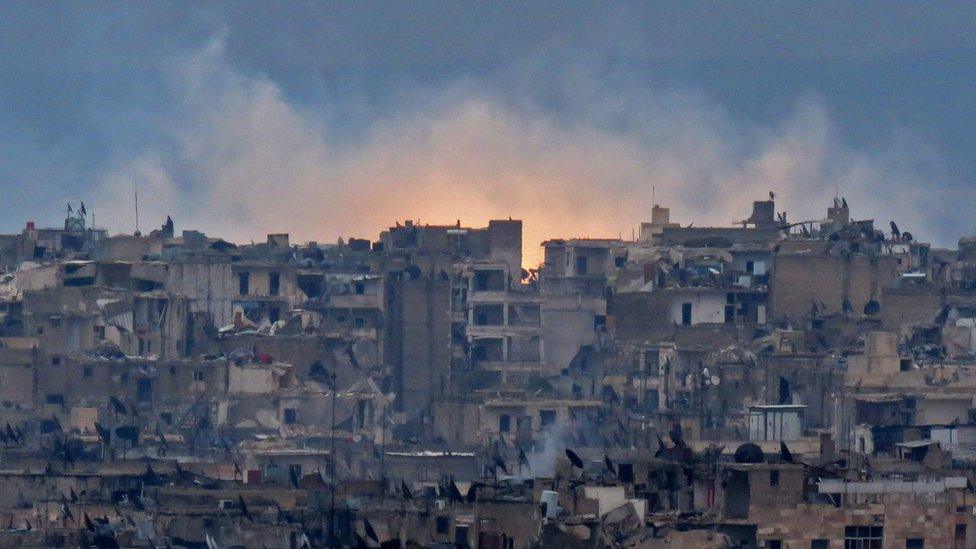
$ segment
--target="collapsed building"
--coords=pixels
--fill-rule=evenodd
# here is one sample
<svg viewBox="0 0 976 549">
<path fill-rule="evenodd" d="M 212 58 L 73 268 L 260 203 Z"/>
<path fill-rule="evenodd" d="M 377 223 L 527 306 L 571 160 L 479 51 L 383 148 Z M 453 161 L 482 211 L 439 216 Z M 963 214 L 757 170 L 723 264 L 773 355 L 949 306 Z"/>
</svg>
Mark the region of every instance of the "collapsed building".
<svg viewBox="0 0 976 549">
<path fill-rule="evenodd" d="M 0 235 L 0 477 L 0 545 L 170 547 L 689 547 L 976 547 L 972 487 L 976 458 L 976 237 L 962 237 L 956 250 L 933 248 L 891 222 L 884 230 L 854 216 L 845 198 L 833 199 L 823 219 L 790 221 L 771 195 L 731 228 L 683 225 L 657 204 L 635 238 L 549 238 L 539 266 L 524 266 L 521 220 L 492 220 L 484 227 L 398 222 L 374 239 L 295 244 L 287 234 L 270 234 L 260 243 L 236 244 L 189 229 L 178 233 L 171 218 L 149 234 L 113 235 L 97 228 L 84 206 L 68 212 L 64 227 Z"/>
</svg>

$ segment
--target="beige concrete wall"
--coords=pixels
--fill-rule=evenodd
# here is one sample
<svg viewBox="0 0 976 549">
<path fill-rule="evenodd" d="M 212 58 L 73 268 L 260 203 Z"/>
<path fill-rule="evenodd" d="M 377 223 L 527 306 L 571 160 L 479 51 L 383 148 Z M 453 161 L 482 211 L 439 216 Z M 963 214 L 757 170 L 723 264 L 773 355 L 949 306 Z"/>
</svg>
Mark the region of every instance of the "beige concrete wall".
<svg viewBox="0 0 976 549">
<path fill-rule="evenodd" d="M 770 294 L 770 301 L 772 318 L 787 316 L 793 319 L 801 319 L 810 315 L 812 300 L 825 303 L 827 313 L 842 311 L 845 296 L 850 302 L 856 314 L 860 314 L 867 302 L 873 299 L 880 301 L 883 288 L 889 287 L 896 271 L 895 257 L 885 256 L 870 257 L 863 255 L 776 255 L 773 259 Z"/>
</svg>

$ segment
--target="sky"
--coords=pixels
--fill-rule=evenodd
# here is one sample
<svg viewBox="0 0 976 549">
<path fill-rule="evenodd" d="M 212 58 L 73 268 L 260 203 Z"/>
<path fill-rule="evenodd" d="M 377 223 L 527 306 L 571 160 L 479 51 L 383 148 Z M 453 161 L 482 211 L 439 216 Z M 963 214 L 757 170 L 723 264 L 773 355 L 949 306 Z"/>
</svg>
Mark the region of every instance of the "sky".
<svg viewBox="0 0 976 549">
<path fill-rule="evenodd" d="M 157 227 L 171 214 L 178 230 L 190 228 L 242 242 L 263 240 L 267 233 L 289 232 L 294 242 L 375 236 L 399 220 L 483 226 L 489 218 L 523 218 L 526 256 L 532 262 L 544 238 L 630 236 L 656 202 L 671 208 L 673 221 L 725 225 L 748 216 L 751 201 L 776 193 L 778 207 L 792 221 L 821 218 L 834 194 L 848 198 L 854 218 L 873 218 L 884 228 L 891 219 L 920 239 L 945 247 L 976 229 L 976 3 L 644 2 L 635 3 L 459 2 L 9 2 L 0 3 L 0 232 L 19 231 L 27 220 L 54 227 L 63 219 L 65 203 L 84 201 L 97 223 L 113 233 L 135 230 L 134 191 L 138 187 L 141 230 Z"/>
</svg>

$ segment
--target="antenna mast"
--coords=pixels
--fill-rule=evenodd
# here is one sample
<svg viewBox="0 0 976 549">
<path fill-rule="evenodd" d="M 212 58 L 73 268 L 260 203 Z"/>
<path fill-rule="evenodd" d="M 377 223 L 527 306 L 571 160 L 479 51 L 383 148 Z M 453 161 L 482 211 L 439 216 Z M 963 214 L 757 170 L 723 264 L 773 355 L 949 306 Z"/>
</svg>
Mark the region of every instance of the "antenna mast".
<svg viewBox="0 0 976 549">
<path fill-rule="evenodd" d="M 135 228 L 136 234 L 139 234 L 139 222 L 138 199 L 138 186 L 137 179 L 134 178 L 134 189 L 135 221 Z"/>
</svg>

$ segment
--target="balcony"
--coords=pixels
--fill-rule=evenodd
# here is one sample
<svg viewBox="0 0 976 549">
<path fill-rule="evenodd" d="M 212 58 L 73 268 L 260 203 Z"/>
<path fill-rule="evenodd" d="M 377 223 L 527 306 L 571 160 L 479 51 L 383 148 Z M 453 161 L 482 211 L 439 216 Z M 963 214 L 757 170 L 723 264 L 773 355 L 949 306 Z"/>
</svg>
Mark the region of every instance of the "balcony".
<svg viewBox="0 0 976 549">
<path fill-rule="evenodd" d="M 341 294 L 331 296 L 329 300 L 328 307 L 333 308 L 366 309 L 379 309 L 381 302 L 379 294 Z"/>
<path fill-rule="evenodd" d="M 515 336 L 534 336 L 540 334 L 540 325 L 474 325 L 469 324 L 466 328 L 466 335 L 472 338 Z"/>
</svg>

